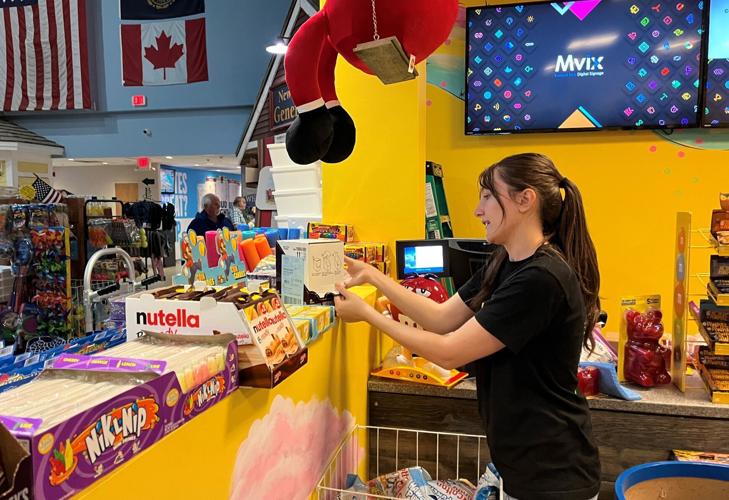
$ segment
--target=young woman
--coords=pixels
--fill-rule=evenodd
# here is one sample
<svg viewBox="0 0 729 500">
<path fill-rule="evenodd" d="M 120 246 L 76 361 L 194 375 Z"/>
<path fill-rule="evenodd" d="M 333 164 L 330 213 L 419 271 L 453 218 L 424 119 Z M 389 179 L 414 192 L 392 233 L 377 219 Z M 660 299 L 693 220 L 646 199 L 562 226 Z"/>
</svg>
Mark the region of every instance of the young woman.
<svg viewBox="0 0 729 500">
<path fill-rule="evenodd" d="M 595 250 L 587 228 L 581 196 L 575 184 L 563 177 L 547 157 L 537 154 L 521 154 L 505 158 L 480 174 L 480 199 L 474 214 L 485 225 L 488 241 L 499 246 L 487 264 L 446 302 L 439 304 L 405 289 L 370 265 L 347 259 L 348 282 L 336 285 L 341 295 L 335 299 L 338 316 L 348 322 L 367 321 L 413 352 L 449 369 L 474 361 L 478 402 L 494 464 L 502 476 L 505 498 L 558 500 L 584 500 L 596 498 L 600 488 L 600 466 L 597 447 L 593 439 L 590 415 L 585 399 L 576 393 L 576 372 L 582 345 L 592 344 L 591 332 L 599 311 L 599 275 Z M 426 331 L 418 330 L 386 318 L 345 288 L 370 282 Z"/>
</svg>

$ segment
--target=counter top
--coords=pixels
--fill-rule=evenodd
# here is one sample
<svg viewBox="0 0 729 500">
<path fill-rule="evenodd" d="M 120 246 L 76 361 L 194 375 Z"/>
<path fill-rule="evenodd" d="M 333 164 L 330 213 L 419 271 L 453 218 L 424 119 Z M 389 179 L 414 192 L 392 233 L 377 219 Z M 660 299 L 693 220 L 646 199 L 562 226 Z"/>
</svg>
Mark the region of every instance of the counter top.
<svg viewBox="0 0 729 500">
<path fill-rule="evenodd" d="M 729 405 L 719 405 L 710 402 L 709 397 L 697 373 L 687 377 L 687 393 L 682 393 L 673 384 L 647 389 L 640 388 L 631 385 L 630 387 L 641 395 L 642 399 L 638 401 L 628 401 L 607 397 L 588 398 L 590 409 L 664 415 L 729 419 Z M 371 377 L 368 383 L 368 391 L 379 392 L 476 400 L 476 385 L 474 379 L 467 379 L 450 389 L 440 387 L 382 378 Z"/>
</svg>

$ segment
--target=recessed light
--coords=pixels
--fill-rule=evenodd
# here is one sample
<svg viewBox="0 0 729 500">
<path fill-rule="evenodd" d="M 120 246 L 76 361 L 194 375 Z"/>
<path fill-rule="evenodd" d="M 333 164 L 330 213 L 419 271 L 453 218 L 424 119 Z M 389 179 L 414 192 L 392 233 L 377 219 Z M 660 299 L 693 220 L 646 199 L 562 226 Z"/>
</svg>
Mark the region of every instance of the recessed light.
<svg viewBox="0 0 729 500">
<path fill-rule="evenodd" d="M 169 160 L 174 158 L 171 156 L 164 156 L 166 157 L 164 158 Z"/>
<path fill-rule="evenodd" d="M 198 163 L 194 164 L 194 166 L 199 167 L 200 165 L 201 164 L 196 164 Z"/>
<path fill-rule="evenodd" d="M 267 46 L 265 49 L 267 53 L 278 55 L 286 54 L 287 46 L 282 40 L 278 40 L 276 44 Z"/>
<path fill-rule="evenodd" d="M 102 165 L 108 165 L 108 162 L 102 162 Z"/>
<path fill-rule="evenodd" d="M 68 158 L 68 161 L 75 161 L 75 159 L 73 158 Z"/>
</svg>

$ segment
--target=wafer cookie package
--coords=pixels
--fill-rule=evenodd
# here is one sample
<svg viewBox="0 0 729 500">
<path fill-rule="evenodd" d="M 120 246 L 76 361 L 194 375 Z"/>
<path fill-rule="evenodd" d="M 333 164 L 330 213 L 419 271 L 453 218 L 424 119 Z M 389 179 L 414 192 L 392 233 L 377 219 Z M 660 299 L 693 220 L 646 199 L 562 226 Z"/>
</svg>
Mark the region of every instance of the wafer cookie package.
<svg viewBox="0 0 729 500">
<path fill-rule="evenodd" d="M 234 336 L 178 336 L 150 333 L 139 339 L 106 351 L 103 356 L 62 355 L 34 381 L 0 395 L 0 421 L 29 456 L 18 460 L 17 447 L 1 446 L 0 463 L 30 461 L 32 472 L 29 480 L 22 476 L 22 467 L 8 477 L 15 491 L 27 490 L 30 498 L 67 498 L 77 493 L 231 393 L 237 388 L 237 347 Z"/>
</svg>

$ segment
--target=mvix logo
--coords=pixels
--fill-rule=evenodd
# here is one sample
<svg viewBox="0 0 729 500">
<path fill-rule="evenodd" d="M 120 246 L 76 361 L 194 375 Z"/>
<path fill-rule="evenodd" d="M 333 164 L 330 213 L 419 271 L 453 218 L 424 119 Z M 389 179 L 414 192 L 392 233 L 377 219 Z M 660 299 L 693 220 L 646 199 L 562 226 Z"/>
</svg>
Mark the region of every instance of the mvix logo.
<svg viewBox="0 0 729 500">
<path fill-rule="evenodd" d="M 575 57 L 574 55 L 570 54 L 566 56 L 558 55 L 555 67 L 555 73 L 591 71 L 602 71 L 604 56 Z"/>
</svg>

